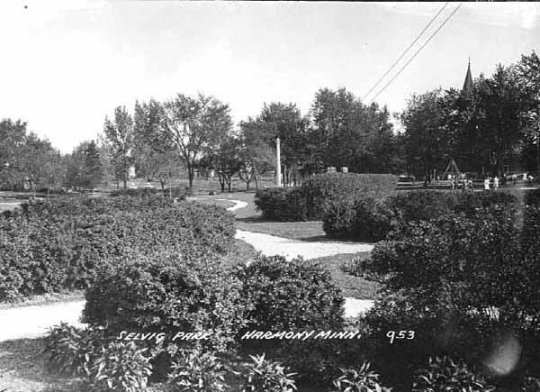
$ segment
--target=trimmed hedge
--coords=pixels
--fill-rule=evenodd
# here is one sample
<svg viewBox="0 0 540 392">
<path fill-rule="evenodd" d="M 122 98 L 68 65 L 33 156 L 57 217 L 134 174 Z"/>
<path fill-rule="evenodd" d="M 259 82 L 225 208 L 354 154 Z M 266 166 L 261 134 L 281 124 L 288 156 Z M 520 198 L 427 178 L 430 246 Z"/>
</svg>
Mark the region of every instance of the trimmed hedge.
<svg viewBox="0 0 540 392">
<path fill-rule="evenodd" d="M 360 196 L 370 196 L 378 198 L 387 195 L 395 190 L 397 181 L 397 176 L 382 174 L 327 173 L 317 175 L 305 182 L 299 187 L 290 189 L 284 188 L 270 188 L 258 190 L 255 196 L 255 203 L 258 210 L 262 211 L 264 218 L 283 221 L 294 221 L 317 220 L 322 219 L 328 206 L 333 202 L 340 200 L 353 200 Z"/>
<path fill-rule="evenodd" d="M 242 295 L 252 303 L 253 307 L 246 315 L 249 322 L 248 328 L 269 331 L 284 331 L 315 328 L 319 329 L 338 328 L 343 324 L 343 306 L 344 300 L 340 289 L 334 282 L 329 271 L 318 264 L 300 259 L 287 260 L 282 256 L 260 257 L 237 271 L 237 275 L 243 286 Z"/>
<path fill-rule="evenodd" d="M 375 275 L 384 285 L 381 297 L 360 323 L 366 330 L 364 351 L 393 385 L 404 390 L 410 390 L 413 377 L 413 369 L 430 356 L 447 355 L 464 358 L 470 364 L 495 365 L 491 359 L 497 350 L 508 345 L 520 345 L 519 354 L 514 365 L 509 358 L 509 366 L 514 366 L 512 376 L 501 374 L 489 381 L 501 386 L 518 380 L 526 373 L 534 377 L 540 376 L 538 363 L 540 335 L 537 322 L 540 316 L 540 297 L 537 286 L 540 273 L 538 238 L 539 233 L 540 209 L 533 205 L 521 205 L 513 195 L 492 193 L 458 194 L 452 211 L 447 211 L 437 218 L 411 222 L 394 230 L 385 241 L 377 243 L 369 259 L 360 264 L 366 276 Z M 414 339 L 396 341 L 391 345 L 386 338 L 387 331 L 415 331 Z M 538 200 L 535 195 L 526 194 L 525 201 Z"/>
<path fill-rule="evenodd" d="M 412 191 L 398 193 L 383 200 L 376 200 L 370 196 L 352 201 L 348 200 L 332 203 L 326 211 L 323 221 L 323 228 L 329 237 L 350 239 L 358 241 L 375 242 L 385 239 L 389 233 L 414 222 L 435 220 L 453 213 L 461 213 L 468 217 L 482 217 L 486 214 L 496 216 L 502 219 L 508 216 L 513 218 L 516 226 L 522 225 L 521 204 L 517 197 L 509 193 L 499 192 L 459 193 L 435 191 Z"/>
<path fill-rule="evenodd" d="M 2 214 L 0 218 L 0 301 L 12 300 L 22 296 L 60 291 L 64 289 L 86 288 L 95 278 L 98 267 L 108 258 L 120 256 L 137 249 L 140 253 L 151 253 L 161 248 L 171 248 L 188 258 L 193 258 L 209 252 L 224 254 L 230 249 L 234 235 L 234 223 L 232 215 L 220 207 L 199 205 L 192 203 L 174 203 L 170 200 L 158 197 L 146 198 L 125 197 L 86 199 L 68 197 L 41 202 L 24 204 L 21 209 Z"/>
<path fill-rule="evenodd" d="M 94 326 L 106 327 L 112 335 L 124 330 L 173 334 L 179 331 L 190 332 L 210 332 L 209 339 L 200 342 L 210 347 L 222 350 L 232 343 L 240 328 L 245 325 L 244 316 L 246 302 L 240 292 L 240 282 L 223 266 L 215 255 L 207 254 L 194 261 L 173 251 L 169 250 L 149 255 L 129 255 L 117 258 L 103 268 L 94 282 L 86 291 L 86 303 L 83 313 L 84 321 Z"/>
</svg>

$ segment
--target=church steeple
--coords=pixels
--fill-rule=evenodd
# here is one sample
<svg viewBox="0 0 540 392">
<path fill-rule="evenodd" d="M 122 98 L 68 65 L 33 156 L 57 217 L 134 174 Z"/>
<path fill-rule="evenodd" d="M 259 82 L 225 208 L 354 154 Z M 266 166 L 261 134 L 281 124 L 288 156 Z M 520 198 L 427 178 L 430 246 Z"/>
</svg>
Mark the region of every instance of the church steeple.
<svg viewBox="0 0 540 392">
<path fill-rule="evenodd" d="M 462 91 L 462 93 L 468 96 L 472 94 L 474 86 L 470 67 L 470 57 L 469 59 L 468 67 L 467 71 Z"/>
</svg>

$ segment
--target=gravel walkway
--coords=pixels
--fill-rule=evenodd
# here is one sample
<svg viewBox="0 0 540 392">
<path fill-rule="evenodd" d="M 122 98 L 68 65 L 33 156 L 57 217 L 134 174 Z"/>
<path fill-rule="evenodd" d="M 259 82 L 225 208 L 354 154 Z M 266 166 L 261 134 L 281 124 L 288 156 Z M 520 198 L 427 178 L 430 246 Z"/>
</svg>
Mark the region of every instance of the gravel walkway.
<svg viewBox="0 0 540 392">
<path fill-rule="evenodd" d="M 62 302 L 45 305 L 27 306 L 0 310 L 0 341 L 28 338 L 33 338 L 44 336 L 49 328 L 64 322 L 74 325 L 82 326 L 80 319 L 86 301 L 80 300 L 76 301 Z M 287 239 L 271 235 L 237 230 L 236 237 L 250 244 L 266 255 L 281 255 L 289 259 L 301 255 L 305 259 L 309 259 L 337 254 L 354 253 L 364 251 L 371 251 L 374 245 L 368 244 L 335 242 L 331 241 L 313 242 Z M 374 302 L 370 300 L 360 300 L 352 298 L 345 298 L 345 317 L 353 317 L 369 309 Z M 235 205 L 227 210 L 234 211 L 247 206 L 247 202 L 225 199 L 217 199 L 233 202 Z"/>
</svg>

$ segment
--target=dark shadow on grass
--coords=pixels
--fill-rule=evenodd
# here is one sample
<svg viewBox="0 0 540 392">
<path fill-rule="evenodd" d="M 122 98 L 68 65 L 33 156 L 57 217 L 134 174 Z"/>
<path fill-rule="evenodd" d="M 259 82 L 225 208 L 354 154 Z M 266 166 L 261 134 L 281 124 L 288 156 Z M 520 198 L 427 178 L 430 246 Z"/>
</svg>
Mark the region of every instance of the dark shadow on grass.
<svg viewBox="0 0 540 392">
<path fill-rule="evenodd" d="M 51 389 L 46 387 L 43 391 L 68 392 L 79 390 L 74 387 L 73 380 L 67 377 L 50 373 L 45 369 L 45 364 L 48 359 L 43 352 L 44 346 L 43 338 L 37 339 L 27 339 L 13 340 L 0 342 L 0 373 L 14 375 L 23 385 L 25 381 L 34 382 L 38 382 L 55 386 Z M 19 382 L 14 380 L 11 383 L 9 379 L 7 381 L 14 386 L 18 386 Z M 7 391 L 15 391 L 19 389 L 7 389 Z"/>
</svg>

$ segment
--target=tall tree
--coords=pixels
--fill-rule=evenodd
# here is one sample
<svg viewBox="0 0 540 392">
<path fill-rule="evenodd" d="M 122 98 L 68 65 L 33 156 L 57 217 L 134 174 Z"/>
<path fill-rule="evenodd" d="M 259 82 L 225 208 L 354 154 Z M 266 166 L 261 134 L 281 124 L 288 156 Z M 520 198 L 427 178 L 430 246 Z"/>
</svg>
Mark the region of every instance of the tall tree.
<svg viewBox="0 0 540 392">
<path fill-rule="evenodd" d="M 108 140 L 112 151 L 113 163 L 115 167 L 117 176 L 122 179 L 124 189 L 127 189 L 127 182 L 130 168 L 133 162 L 131 151 L 133 147 L 134 133 L 134 125 L 132 117 L 128 112 L 125 107 L 117 107 L 114 113 L 114 117 L 112 121 L 106 118 L 105 122 L 104 133 Z"/>
<path fill-rule="evenodd" d="M 434 169 L 442 169 L 447 163 L 452 153 L 448 145 L 444 132 L 444 115 L 445 113 L 442 100 L 443 94 L 442 89 L 437 89 L 421 95 L 413 95 L 409 101 L 405 110 L 401 116 L 401 120 L 405 128 L 405 132 L 403 136 L 408 165 L 414 175 L 423 177 L 427 180 L 430 179 Z"/>
<path fill-rule="evenodd" d="M 22 151 L 27 135 L 27 124 L 19 120 L 13 121 L 10 119 L 3 119 L 0 123 L 0 185 L 13 189 L 17 183 L 21 183 L 21 169 L 18 164 L 23 152 Z"/>
<path fill-rule="evenodd" d="M 519 143 L 523 125 L 522 116 L 524 108 L 523 94 L 519 86 L 515 67 L 506 67 L 499 65 L 491 78 L 482 80 L 477 86 L 478 91 L 480 108 L 483 113 L 483 118 L 479 124 L 479 130 L 484 141 L 484 153 L 489 163 L 490 171 L 501 176 L 504 172 L 504 166 L 511 160 L 515 149 Z"/>
<path fill-rule="evenodd" d="M 179 94 L 175 98 L 163 104 L 164 116 L 162 124 L 163 129 L 188 171 L 189 187 L 192 188 L 198 161 L 206 154 L 217 146 L 229 133 L 232 124 L 229 106 L 210 96 L 199 95 L 195 98 Z"/>
<path fill-rule="evenodd" d="M 521 158 L 526 170 L 535 171 L 540 171 L 540 59 L 534 51 L 529 55 L 523 55 L 516 68 L 518 83 L 524 99 L 523 116 L 522 114 L 523 126 L 523 130 L 521 142 L 521 148 L 522 154 Z"/>
<path fill-rule="evenodd" d="M 58 172 L 61 170 L 60 161 L 60 153 L 52 147 L 51 143 L 47 140 L 40 139 L 37 135 L 32 132 L 26 135 L 25 142 L 20 151 L 21 155 L 17 159 L 17 164 L 25 181 L 29 182 L 33 190 L 34 194 L 39 186 L 49 187 L 57 185 L 62 175 Z"/>
<path fill-rule="evenodd" d="M 395 138 L 389 112 L 385 107 L 381 108 L 376 104 L 366 106 L 350 92 L 343 88 L 336 91 L 328 89 L 322 89 L 317 92 L 311 109 L 312 123 L 309 139 L 312 158 L 318 171 L 322 171 L 326 166 L 345 167 L 357 172 L 386 172 L 394 169 L 387 164 L 393 161 L 392 156 L 395 152 Z"/>
<path fill-rule="evenodd" d="M 239 176 L 241 180 L 245 182 L 248 190 L 249 190 L 251 182 L 254 182 L 257 189 L 260 178 L 265 173 L 274 169 L 276 161 L 276 154 L 275 147 L 272 147 L 271 142 L 268 135 L 273 135 L 269 124 L 251 118 L 240 123 L 240 163 Z"/>
</svg>

